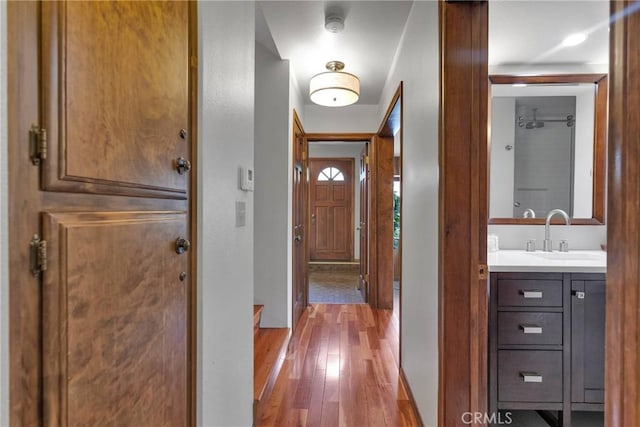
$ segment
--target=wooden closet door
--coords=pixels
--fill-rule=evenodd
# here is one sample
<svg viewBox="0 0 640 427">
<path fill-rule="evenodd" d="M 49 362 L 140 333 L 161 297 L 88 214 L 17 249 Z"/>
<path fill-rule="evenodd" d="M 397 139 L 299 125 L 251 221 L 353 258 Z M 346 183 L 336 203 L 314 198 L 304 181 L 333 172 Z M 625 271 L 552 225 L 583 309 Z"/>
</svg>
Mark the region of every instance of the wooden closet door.
<svg viewBox="0 0 640 427">
<path fill-rule="evenodd" d="M 13 2 L 8 8 L 8 19 L 11 23 L 10 86 L 10 227 L 12 300 L 11 319 L 11 425 L 80 426 L 183 426 L 195 424 L 194 381 L 194 261 L 195 230 L 191 230 L 195 170 L 190 170 L 194 142 L 197 76 L 195 1 L 47 1 L 39 2 Z"/>
</svg>

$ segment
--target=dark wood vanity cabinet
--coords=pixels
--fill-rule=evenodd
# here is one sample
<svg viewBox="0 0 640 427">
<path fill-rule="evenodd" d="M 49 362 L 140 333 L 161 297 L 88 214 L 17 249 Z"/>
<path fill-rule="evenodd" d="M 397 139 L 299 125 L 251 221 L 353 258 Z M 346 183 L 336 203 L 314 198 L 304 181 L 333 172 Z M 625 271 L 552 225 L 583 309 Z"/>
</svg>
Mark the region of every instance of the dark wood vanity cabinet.
<svg viewBox="0 0 640 427">
<path fill-rule="evenodd" d="M 500 410 L 525 410 L 552 411 L 557 414 L 558 425 L 571 426 L 571 410 L 603 410 L 604 386 L 604 306 L 605 274 L 595 274 L 519 272 L 515 273 L 492 273 L 490 278 L 489 345 L 489 413 L 495 413 Z"/>
<path fill-rule="evenodd" d="M 602 410 L 604 402 L 605 330 L 605 275 L 583 274 L 571 274 L 571 288 L 572 292 L 571 305 L 571 392 L 572 410 Z"/>
</svg>

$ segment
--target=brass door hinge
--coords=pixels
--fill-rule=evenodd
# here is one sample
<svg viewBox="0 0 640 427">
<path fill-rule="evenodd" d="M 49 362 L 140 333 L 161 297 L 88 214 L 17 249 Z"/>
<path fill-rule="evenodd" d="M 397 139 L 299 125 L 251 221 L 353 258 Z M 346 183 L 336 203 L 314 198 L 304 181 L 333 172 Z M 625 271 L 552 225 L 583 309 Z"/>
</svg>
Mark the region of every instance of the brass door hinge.
<svg viewBox="0 0 640 427">
<path fill-rule="evenodd" d="M 198 67 L 198 60 L 197 56 L 193 55 L 190 58 L 190 63 L 191 67 L 196 68 Z"/>
<path fill-rule="evenodd" d="M 41 240 L 37 234 L 35 234 L 30 242 L 30 270 L 34 276 L 39 276 L 42 272 L 47 270 L 48 257 L 47 250 L 47 244 L 46 240 Z"/>
<path fill-rule="evenodd" d="M 41 161 L 47 159 L 47 133 L 46 129 L 38 127 L 37 125 L 32 125 L 30 132 L 29 138 L 30 142 L 30 155 L 33 165 L 40 166 Z"/>
<path fill-rule="evenodd" d="M 486 280 L 488 277 L 488 268 L 487 264 L 480 264 L 478 267 L 479 280 Z"/>
<path fill-rule="evenodd" d="M 365 274 L 365 275 L 364 279 L 367 284 L 369 281 L 369 274 Z"/>
<path fill-rule="evenodd" d="M 369 156 L 367 155 L 364 160 L 365 160 L 365 164 L 367 164 L 368 166 L 369 162 Z"/>
</svg>

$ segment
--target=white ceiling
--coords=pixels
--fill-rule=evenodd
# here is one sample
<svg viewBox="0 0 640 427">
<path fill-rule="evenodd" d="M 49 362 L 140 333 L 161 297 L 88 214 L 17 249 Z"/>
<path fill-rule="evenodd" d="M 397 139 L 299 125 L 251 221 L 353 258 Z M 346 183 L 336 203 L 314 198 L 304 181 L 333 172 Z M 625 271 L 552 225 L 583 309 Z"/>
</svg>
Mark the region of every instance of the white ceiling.
<svg viewBox="0 0 640 427">
<path fill-rule="evenodd" d="M 608 64 L 608 30 L 609 4 L 608 0 L 572 1 L 530 1 L 496 0 L 490 2 L 489 13 L 489 65 L 525 64 Z M 573 47 L 562 47 L 561 42 L 567 35 L 583 31 L 589 36 L 584 43 Z"/>
<path fill-rule="evenodd" d="M 378 104 L 385 81 L 390 69 L 413 2 L 412 1 L 260 1 L 256 17 L 256 40 L 284 58 L 290 60 L 294 73 L 308 104 L 308 88 L 310 77 L 325 70 L 326 61 L 339 60 L 346 64 L 345 71 L 358 75 L 361 82 L 360 104 Z M 608 0 L 574 1 L 543 1 L 491 0 L 489 10 L 489 65 L 554 64 L 572 65 L 591 64 L 606 64 L 608 60 Z M 325 10 L 337 8 L 344 10 L 345 30 L 333 35 L 324 29 Z M 576 47 L 562 48 L 560 44 L 565 35 L 580 31 L 587 32 L 589 36 L 586 42 Z"/>
<path fill-rule="evenodd" d="M 335 59 L 345 63 L 345 71 L 355 74 L 360 78 L 361 88 L 360 104 L 378 104 L 384 84 L 390 68 L 411 7 L 412 1 L 360 1 L 338 2 L 306 1 L 262 1 L 260 5 L 274 41 L 281 58 L 290 60 L 301 90 L 307 96 L 309 81 L 313 75 L 326 71 L 325 64 Z M 325 19 L 325 10 L 327 8 L 341 7 L 345 17 L 345 29 L 337 34 L 330 33 L 324 29 Z"/>
</svg>

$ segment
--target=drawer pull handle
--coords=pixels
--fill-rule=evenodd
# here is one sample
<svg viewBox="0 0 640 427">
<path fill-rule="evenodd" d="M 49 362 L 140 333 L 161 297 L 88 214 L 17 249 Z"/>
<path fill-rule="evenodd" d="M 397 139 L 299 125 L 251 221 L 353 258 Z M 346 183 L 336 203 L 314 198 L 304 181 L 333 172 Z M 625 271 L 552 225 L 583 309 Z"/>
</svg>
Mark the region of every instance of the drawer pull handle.
<svg viewBox="0 0 640 427">
<path fill-rule="evenodd" d="M 542 376 L 534 372 L 520 372 L 520 376 L 523 378 L 523 382 L 528 383 L 542 383 L 543 381 Z"/>
<path fill-rule="evenodd" d="M 542 334 L 543 332 L 543 328 L 539 326 L 531 325 L 519 325 L 524 334 Z"/>
<path fill-rule="evenodd" d="M 544 296 L 543 295 L 542 291 L 521 291 L 521 293 L 525 299 L 540 299 Z"/>
</svg>

